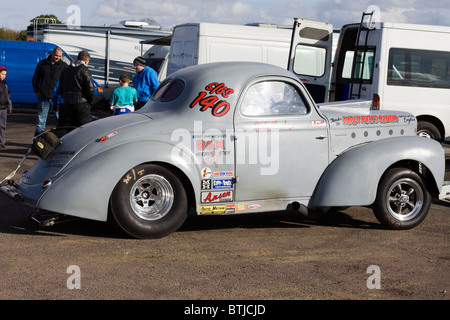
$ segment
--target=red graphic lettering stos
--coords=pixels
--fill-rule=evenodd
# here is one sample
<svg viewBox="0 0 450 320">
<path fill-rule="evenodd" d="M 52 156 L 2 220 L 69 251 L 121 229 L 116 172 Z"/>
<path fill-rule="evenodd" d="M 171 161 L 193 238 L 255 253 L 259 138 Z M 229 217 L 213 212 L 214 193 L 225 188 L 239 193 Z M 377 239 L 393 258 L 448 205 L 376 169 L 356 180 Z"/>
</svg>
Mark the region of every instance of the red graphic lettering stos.
<svg viewBox="0 0 450 320">
<path fill-rule="evenodd" d="M 230 105 L 227 101 L 219 100 L 219 96 L 227 99 L 230 95 L 234 93 L 234 90 L 227 87 L 223 83 L 213 82 L 206 86 L 204 91 L 200 92 L 198 95 L 190 105 L 190 109 L 198 105 L 200 106 L 200 111 L 203 112 L 211 108 L 211 112 L 213 116 L 217 117 L 221 117 L 228 113 L 230 109 Z"/>
</svg>

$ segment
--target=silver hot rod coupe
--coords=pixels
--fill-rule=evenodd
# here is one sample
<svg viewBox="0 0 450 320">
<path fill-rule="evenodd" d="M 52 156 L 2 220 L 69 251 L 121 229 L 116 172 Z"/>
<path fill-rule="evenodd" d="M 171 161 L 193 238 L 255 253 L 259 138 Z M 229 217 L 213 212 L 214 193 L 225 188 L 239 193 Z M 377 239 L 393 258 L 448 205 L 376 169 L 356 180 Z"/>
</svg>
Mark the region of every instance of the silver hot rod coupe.
<svg viewBox="0 0 450 320">
<path fill-rule="evenodd" d="M 200 215 L 253 213 L 291 209 L 305 214 L 335 207 L 371 206 L 381 224 L 390 229 L 410 229 L 420 224 L 427 215 L 432 197 L 439 195 L 443 184 L 445 169 L 445 158 L 442 146 L 433 140 L 416 136 L 417 121 L 411 114 L 393 111 L 370 111 L 370 102 L 362 101 L 316 105 L 300 80 L 292 73 L 271 65 L 257 63 L 233 62 L 208 64 L 182 69 L 164 80 L 145 107 L 135 112 L 101 119 L 75 129 L 62 137 L 61 142 L 45 159 L 41 159 L 17 181 L 0 187 L 4 193 L 40 210 L 101 221 L 112 219 L 128 234 L 137 238 L 159 238 L 176 231 L 184 222 L 189 212 Z"/>
</svg>

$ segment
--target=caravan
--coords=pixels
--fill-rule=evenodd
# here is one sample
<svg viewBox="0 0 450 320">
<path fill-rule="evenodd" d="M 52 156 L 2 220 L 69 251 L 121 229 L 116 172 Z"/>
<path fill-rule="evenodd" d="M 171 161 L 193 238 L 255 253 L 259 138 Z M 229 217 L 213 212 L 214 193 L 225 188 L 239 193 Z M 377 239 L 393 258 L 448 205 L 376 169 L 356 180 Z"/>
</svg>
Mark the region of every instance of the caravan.
<svg viewBox="0 0 450 320">
<path fill-rule="evenodd" d="M 90 53 L 91 59 L 89 67 L 94 79 L 108 91 L 112 91 L 114 88 L 119 86 L 119 77 L 122 72 L 129 72 L 132 76 L 135 72 L 132 62 L 136 57 L 145 55 L 148 50 L 153 46 L 143 42 L 169 36 L 173 32 L 161 30 L 159 26 L 154 26 L 144 22 L 128 21 L 122 21 L 121 24 L 109 26 L 83 26 L 73 27 L 63 24 L 34 23 L 27 28 L 27 40 L 32 40 L 36 42 L 49 42 L 54 43 L 62 47 L 72 58 L 76 58 L 79 51 L 86 50 Z"/>
</svg>

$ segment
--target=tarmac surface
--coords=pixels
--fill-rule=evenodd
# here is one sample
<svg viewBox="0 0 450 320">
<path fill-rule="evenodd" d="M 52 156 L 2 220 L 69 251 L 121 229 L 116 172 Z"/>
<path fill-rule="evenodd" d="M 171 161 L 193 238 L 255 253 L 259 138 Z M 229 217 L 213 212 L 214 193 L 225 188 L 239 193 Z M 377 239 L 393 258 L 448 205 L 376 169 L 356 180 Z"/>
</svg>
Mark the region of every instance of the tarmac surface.
<svg viewBox="0 0 450 320">
<path fill-rule="evenodd" d="M 420 226 L 408 231 L 389 231 L 383 229 L 369 208 L 351 208 L 329 214 L 319 221 L 307 221 L 293 214 L 278 212 L 254 215 L 196 217 L 190 218 L 177 232 L 159 240 L 141 240 L 131 239 L 108 224 L 81 219 L 45 228 L 39 227 L 27 217 L 37 210 L 15 202 L 0 193 L 0 300 L 197 300 L 208 300 L 212 302 L 220 300 L 258 300 L 264 305 L 264 300 L 450 300 L 450 202 L 434 200 L 428 216 Z M 30 146 L 34 131 L 35 114 L 8 114 L 7 137 L 7 148 L 0 150 L 0 176 L 1 180 L 14 170 Z M 16 174 L 16 180 L 36 161 L 38 157 L 31 155 Z M 184 308 L 192 305 L 186 302 L 177 312 L 182 317 Z M 55 118 L 50 116 L 49 127 L 54 126 Z"/>
</svg>

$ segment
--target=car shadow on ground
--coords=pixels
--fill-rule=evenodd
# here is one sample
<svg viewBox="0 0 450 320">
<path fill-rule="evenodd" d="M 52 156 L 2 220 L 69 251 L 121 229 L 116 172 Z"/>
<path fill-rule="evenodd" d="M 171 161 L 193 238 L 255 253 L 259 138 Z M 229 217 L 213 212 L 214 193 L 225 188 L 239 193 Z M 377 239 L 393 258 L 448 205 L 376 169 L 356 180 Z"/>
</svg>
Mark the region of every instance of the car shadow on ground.
<svg viewBox="0 0 450 320">
<path fill-rule="evenodd" d="M 192 232 L 218 230 L 233 229 L 262 229 L 283 228 L 287 229 L 294 228 L 307 228 L 324 226 L 329 227 L 364 229 L 382 229 L 381 225 L 365 220 L 356 219 L 350 215 L 340 211 L 336 211 L 328 213 L 318 220 L 309 220 L 304 218 L 298 214 L 285 211 L 273 212 L 254 214 L 244 214 L 229 216 L 189 216 L 185 222 L 176 232 Z M 120 230 L 111 222 L 102 222 L 79 218 L 75 218 L 66 216 L 67 221 L 62 221 L 50 226 L 40 226 L 37 222 L 32 220 L 29 216 L 20 215 L 11 221 L 4 221 L 0 223 L 0 233 L 21 234 L 43 236 L 59 237 L 71 235 L 105 238 L 114 238 L 125 239 L 132 238 Z M 49 219 L 55 216 L 50 214 L 46 217 L 41 217 L 40 220 Z"/>
</svg>

